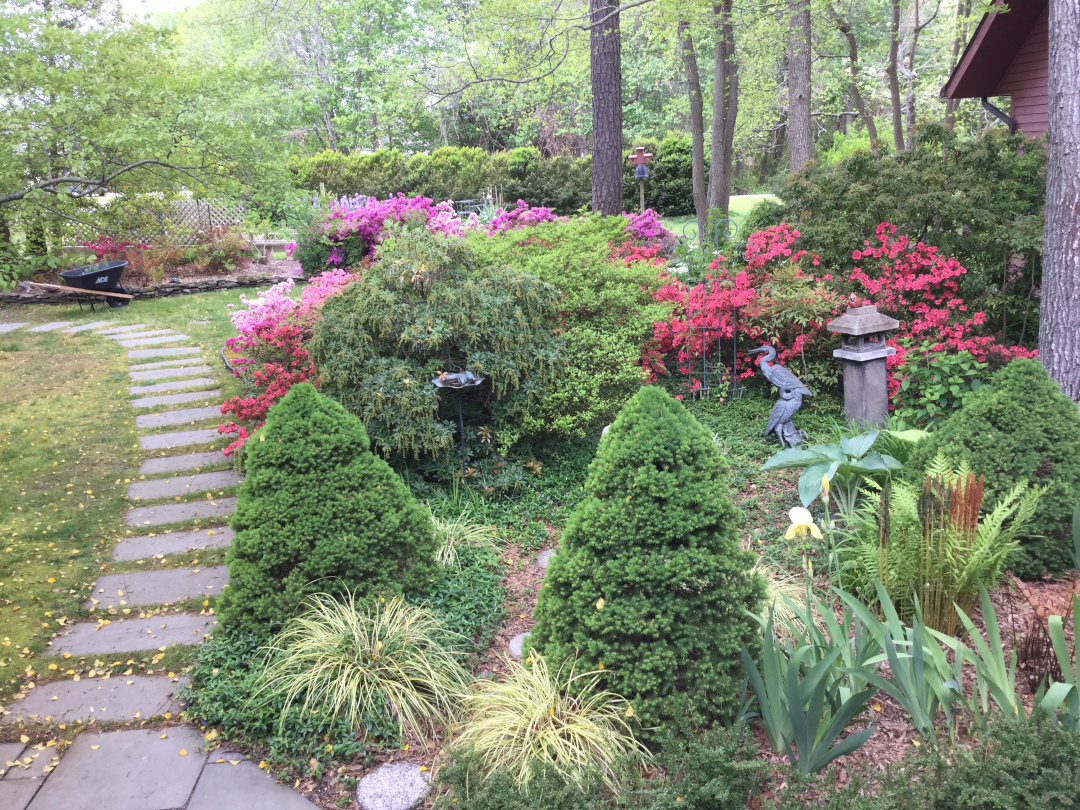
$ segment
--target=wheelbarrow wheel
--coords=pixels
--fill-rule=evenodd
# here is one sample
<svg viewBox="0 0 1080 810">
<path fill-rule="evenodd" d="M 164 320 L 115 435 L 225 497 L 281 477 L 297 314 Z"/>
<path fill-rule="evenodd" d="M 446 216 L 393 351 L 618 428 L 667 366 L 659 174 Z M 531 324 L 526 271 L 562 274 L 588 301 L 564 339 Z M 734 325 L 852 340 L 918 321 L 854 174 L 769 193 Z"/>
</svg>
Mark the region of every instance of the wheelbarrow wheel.
<svg viewBox="0 0 1080 810">
<path fill-rule="evenodd" d="M 105 299 L 109 306 L 114 308 L 127 306 L 130 303 L 131 299 L 123 299 L 110 297 Z M 115 290 L 117 292 L 127 294 L 127 290 L 121 285 L 117 284 Z"/>
</svg>

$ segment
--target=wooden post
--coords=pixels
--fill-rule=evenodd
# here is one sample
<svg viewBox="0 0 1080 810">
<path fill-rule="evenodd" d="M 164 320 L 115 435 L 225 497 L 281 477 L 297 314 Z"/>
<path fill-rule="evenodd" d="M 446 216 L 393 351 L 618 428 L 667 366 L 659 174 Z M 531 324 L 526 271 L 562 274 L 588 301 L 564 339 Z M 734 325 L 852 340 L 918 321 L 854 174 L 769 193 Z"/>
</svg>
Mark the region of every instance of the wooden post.
<svg viewBox="0 0 1080 810">
<path fill-rule="evenodd" d="M 652 153 L 646 153 L 644 147 L 636 147 L 633 158 L 635 167 L 635 176 L 639 181 L 639 210 L 642 214 L 645 209 L 645 180 L 648 176 L 647 164 L 651 161 Z"/>
</svg>

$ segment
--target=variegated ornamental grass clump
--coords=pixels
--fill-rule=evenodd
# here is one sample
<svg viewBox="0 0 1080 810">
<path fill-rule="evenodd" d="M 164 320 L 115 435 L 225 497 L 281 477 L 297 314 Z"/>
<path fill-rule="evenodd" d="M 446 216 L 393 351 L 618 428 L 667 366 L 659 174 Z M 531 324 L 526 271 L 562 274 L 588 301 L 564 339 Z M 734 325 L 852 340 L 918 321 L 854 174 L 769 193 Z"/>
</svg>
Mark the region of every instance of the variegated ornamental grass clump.
<svg viewBox="0 0 1080 810">
<path fill-rule="evenodd" d="M 516 785 L 526 788 L 538 765 L 550 767 L 566 781 L 580 786 L 597 772 L 612 789 L 616 787 L 615 764 L 624 757 L 647 758 L 648 752 L 633 734 L 634 714 L 632 703 L 602 687 L 605 671 L 575 671 L 571 661 L 553 669 L 541 655 L 534 653 L 522 664 L 508 661 L 510 676 L 497 680 L 479 680 L 464 701 L 462 723 L 455 745 L 470 752 L 481 765 L 485 776 L 498 771 L 508 773 Z"/>
<path fill-rule="evenodd" d="M 340 598 L 323 593 L 308 598 L 306 610 L 288 623 L 266 648 L 266 667 L 254 688 L 252 702 L 263 705 L 284 699 L 283 719 L 290 706 L 301 702 L 303 714 L 327 712 L 332 716 L 345 715 L 353 731 L 362 732 L 366 721 L 388 708 L 406 738 L 429 740 L 455 718 L 462 696 L 468 691 L 470 679 L 461 650 L 468 640 L 447 630 L 431 612 L 396 598 L 373 597 L 359 600 L 350 592 Z"/>
</svg>

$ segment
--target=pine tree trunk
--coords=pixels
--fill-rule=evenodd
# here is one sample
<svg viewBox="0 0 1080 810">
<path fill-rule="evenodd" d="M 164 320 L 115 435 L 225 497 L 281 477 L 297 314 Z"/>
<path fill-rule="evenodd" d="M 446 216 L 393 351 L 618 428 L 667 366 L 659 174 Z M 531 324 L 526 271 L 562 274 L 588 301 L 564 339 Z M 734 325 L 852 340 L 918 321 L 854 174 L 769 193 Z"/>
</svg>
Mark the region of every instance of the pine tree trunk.
<svg viewBox="0 0 1080 810">
<path fill-rule="evenodd" d="M 731 22 L 732 0 L 723 0 L 714 6 L 714 72 L 710 162 L 708 193 L 708 206 L 719 210 L 721 218 L 728 217 L 732 175 L 734 131 L 738 112 L 738 66 L 735 49 L 734 31 Z"/>
<path fill-rule="evenodd" d="M 789 55 L 788 88 L 789 113 L 787 130 L 788 136 L 789 172 L 800 171 L 812 157 L 813 138 L 811 116 L 811 17 L 809 0 L 794 0 L 789 26 Z"/>
<path fill-rule="evenodd" d="M 619 215 L 622 210 L 622 176 L 623 170 L 621 62 L 618 0 L 590 0 L 590 66 L 593 103 L 592 108 L 592 205 L 593 211 L 606 215 Z"/>
<path fill-rule="evenodd" d="M 902 108 L 898 71 L 900 35 L 901 9 L 900 0 L 891 0 L 891 9 L 892 13 L 890 26 L 888 58 L 886 69 L 891 101 L 894 144 L 897 152 L 904 152 L 904 142 Z"/>
<path fill-rule="evenodd" d="M 958 4 L 955 25 L 955 32 L 952 44 L 952 53 L 949 72 L 951 74 L 957 66 L 962 49 L 967 41 L 967 20 L 970 14 L 970 0 L 962 0 Z M 959 103 L 959 99 L 946 99 L 945 104 L 945 116 L 944 125 L 949 129 L 953 129 L 955 125 L 955 116 Z"/>
<path fill-rule="evenodd" d="M 1058 381 L 1064 393 L 1080 404 L 1080 8 L 1074 0 L 1049 0 L 1049 122 L 1047 184 L 1039 342 L 1039 356 L 1052 378 Z"/>
<path fill-rule="evenodd" d="M 695 212 L 698 223 L 699 244 L 703 244 L 707 220 L 707 208 L 705 180 L 703 105 L 700 78 L 693 40 L 688 23 L 684 20 L 680 20 L 678 28 L 679 40 L 681 45 L 687 85 L 692 148 L 692 190 Z"/>
</svg>

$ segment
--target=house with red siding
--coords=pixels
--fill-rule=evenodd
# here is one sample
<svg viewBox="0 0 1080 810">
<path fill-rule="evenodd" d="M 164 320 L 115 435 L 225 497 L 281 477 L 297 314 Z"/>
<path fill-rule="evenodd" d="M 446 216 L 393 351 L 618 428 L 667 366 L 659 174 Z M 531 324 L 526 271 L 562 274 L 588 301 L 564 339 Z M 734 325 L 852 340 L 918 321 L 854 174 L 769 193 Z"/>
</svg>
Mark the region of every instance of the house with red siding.
<svg viewBox="0 0 1080 810">
<path fill-rule="evenodd" d="M 941 94 L 945 99 L 980 98 L 984 107 L 1001 119 L 1014 131 L 1018 129 L 1030 138 L 1039 138 L 1046 132 L 1048 120 L 1048 0 L 1007 0 L 1008 11 L 992 12 L 984 15 Z M 1008 114 L 991 104 L 989 98 L 997 96 L 1011 97 Z"/>
</svg>

